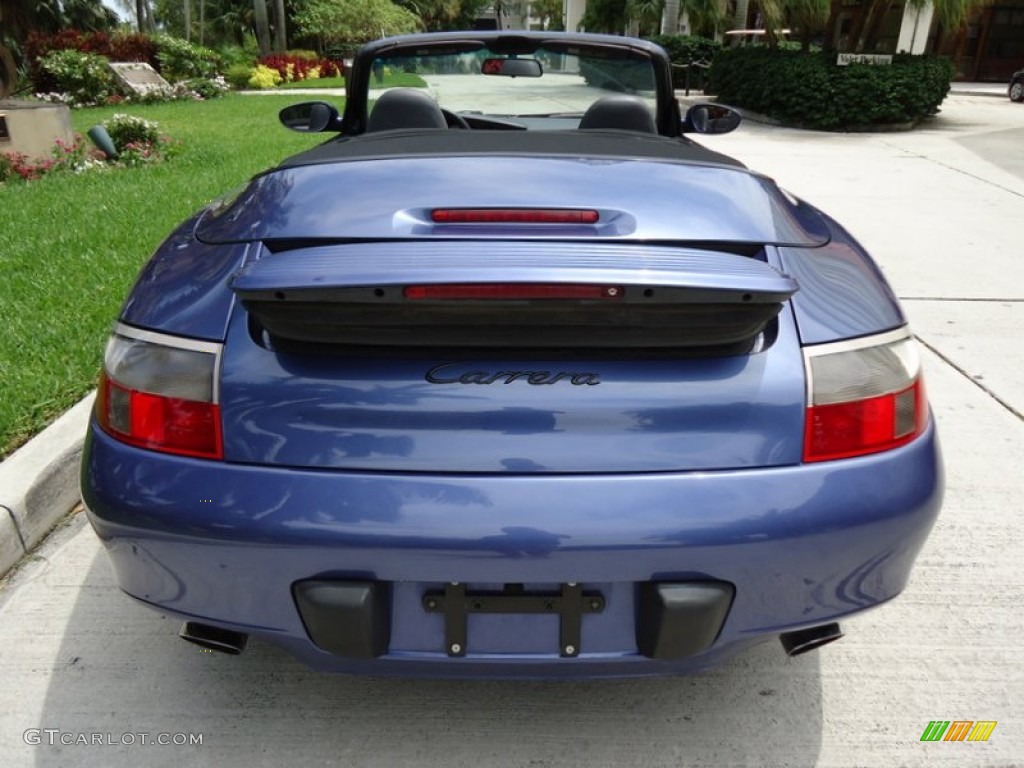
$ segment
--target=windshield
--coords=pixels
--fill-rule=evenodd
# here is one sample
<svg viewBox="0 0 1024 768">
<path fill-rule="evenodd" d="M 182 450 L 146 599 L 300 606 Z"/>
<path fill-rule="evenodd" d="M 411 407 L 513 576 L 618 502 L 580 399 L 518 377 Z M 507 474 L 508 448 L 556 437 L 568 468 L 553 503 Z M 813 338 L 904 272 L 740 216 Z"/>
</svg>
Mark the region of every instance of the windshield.
<svg viewBox="0 0 1024 768">
<path fill-rule="evenodd" d="M 529 117 L 578 117 L 599 98 L 613 94 L 628 94 L 638 97 L 654 112 L 656 105 L 656 82 L 651 60 L 639 53 L 616 50 L 549 49 L 542 46 L 527 54 L 506 54 L 484 48 L 467 52 L 416 51 L 417 56 L 403 50 L 392 55 L 383 54 L 375 59 L 369 85 L 372 100 L 390 83 L 398 81 L 406 87 L 424 88 L 443 108 L 453 112 L 514 118 Z"/>
</svg>

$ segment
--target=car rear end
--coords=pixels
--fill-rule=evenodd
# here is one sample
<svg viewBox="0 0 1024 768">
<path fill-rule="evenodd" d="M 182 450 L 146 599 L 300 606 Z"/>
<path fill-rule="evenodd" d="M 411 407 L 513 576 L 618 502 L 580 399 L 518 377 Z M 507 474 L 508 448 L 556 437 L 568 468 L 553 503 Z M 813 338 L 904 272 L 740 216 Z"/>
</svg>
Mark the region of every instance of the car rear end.
<svg viewBox="0 0 1024 768">
<path fill-rule="evenodd" d="M 441 157 L 296 168 L 268 175 L 223 210 L 211 210 L 165 246 L 142 276 L 109 343 L 83 469 L 84 497 L 126 593 L 186 621 L 188 638 L 212 648 L 238 652 L 249 634 L 277 643 L 318 669 L 402 675 L 587 677 L 678 673 L 704 668 L 756 642 L 781 635 L 788 652 L 802 652 L 839 637 L 838 620 L 898 595 L 938 511 L 942 470 L 913 340 L 878 270 L 839 227 L 743 169 L 616 159 L 617 179 L 646 179 L 647 196 L 630 199 L 601 181 L 608 161 Z M 332 200 L 321 193 L 328 169 L 355 189 L 376 189 L 372 200 Z M 659 184 L 676 192 L 677 223 L 666 219 Z M 455 173 L 460 184 L 441 188 L 429 181 Z M 728 201 L 748 203 L 742 216 L 732 216 Z M 487 174 L 511 181 L 494 191 Z"/>
</svg>

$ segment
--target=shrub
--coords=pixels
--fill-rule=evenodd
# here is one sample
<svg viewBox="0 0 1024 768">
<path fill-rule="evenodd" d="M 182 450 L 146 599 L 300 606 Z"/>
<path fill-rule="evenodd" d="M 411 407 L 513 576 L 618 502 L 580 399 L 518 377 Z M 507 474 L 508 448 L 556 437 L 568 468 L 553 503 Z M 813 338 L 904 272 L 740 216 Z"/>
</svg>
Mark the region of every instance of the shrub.
<svg viewBox="0 0 1024 768">
<path fill-rule="evenodd" d="M 953 71 L 950 61 L 938 57 L 903 54 L 895 55 L 891 66 L 851 65 L 842 67 L 835 65 L 835 52 L 805 53 L 752 46 L 723 50 L 715 57 L 709 75 L 709 87 L 721 101 L 758 112 L 796 126 L 828 130 L 856 129 L 875 125 L 914 122 L 936 111 L 948 92 Z"/>
<path fill-rule="evenodd" d="M 249 87 L 257 89 L 268 89 L 280 84 L 283 80 L 281 74 L 275 69 L 262 65 L 257 65 L 252 71 L 248 83 Z"/>
<path fill-rule="evenodd" d="M 705 61 L 710 63 L 716 54 L 722 49 L 722 45 L 714 40 L 700 36 L 682 35 L 657 35 L 647 39 L 666 50 L 673 65 L 684 65 L 696 61 Z"/>
<path fill-rule="evenodd" d="M 225 71 L 235 66 L 243 65 L 247 67 L 251 67 L 259 52 L 251 53 L 241 46 L 235 45 L 221 46 L 217 51 Z"/>
<path fill-rule="evenodd" d="M 243 89 L 249 87 L 249 82 L 254 72 L 253 68 L 247 64 L 232 64 L 226 71 L 224 77 L 228 84 L 232 87 L 238 89 Z"/>
<path fill-rule="evenodd" d="M 703 88 L 706 80 L 707 69 L 704 65 L 709 64 L 722 48 L 721 44 L 714 40 L 698 36 L 682 35 L 659 35 L 647 39 L 664 48 L 669 55 L 673 68 L 673 80 L 676 88 L 690 87 Z M 701 66 L 691 66 L 698 62 Z"/>
<path fill-rule="evenodd" d="M 119 62 L 146 62 L 155 68 L 158 64 L 158 47 L 156 41 L 148 35 L 137 33 L 121 33 L 110 37 L 109 52 L 104 54 L 112 61 Z"/>
<path fill-rule="evenodd" d="M 170 81 L 201 77 L 208 78 L 215 76 L 221 68 L 220 56 L 214 51 L 171 36 L 161 35 L 156 38 L 158 68 L 163 77 Z"/>
<path fill-rule="evenodd" d="M 106 103 L 118 90 L 115 78 L 108 66 L 107 60 L 101 55 L 86 53 L 71 49 L 51 51 L 39 62 L 40 70 L 45 73 L 52 86 L 49 90 L 57 95 L 49 100 L 61 101 L 73 106 L 86 106 Z"/>
<path fill-rule="evenodd" d="M 156 68 L 158 64 L 156 57 L 157 47 L 153 39 L 146 35 L 133 33 L 118 33 L 112 36 L 102 32 L 83 33 L 72 28 L 50 35 L 32 32 L 26 40 L 24 49 L 29 68 L 29 75 L 34 90 L 38 92 L 51 92 L 59 89 L 51 76 L 42 69 L 41 61 L 54 51 L 71 50 L 99 55 L 113 61 L 138 61 L 148 63 Z"/>
<path fill-rule="evenodd" d="M 109 134 L 119 152 L 130 143 L 140 143 L 156 144 L 160 137 L 159 126 L 156 122 L 139 117 L 118 112 L 102 124 Z"/>
<path fill-rule="evenodd" d="M 77 133 L 70 144 L 58 138 L 52 150 L 52 157 L 44 160 L 33 160 L 23 153 L 9 152 L 0 154 L 0 183 L 11 181 L 31 181 L 53 172 L 68 171 L 76 173 L 93 168 L 104 167 L 103 154 L 97 150 L 91 149 L 82 136 Z"/>
<path fill-rule="evenodd" d="M 271 54 L 260 59 L 259 64 L 277 71 L 283 82 L 289 82 L 336 76 L 340 73 L 337 64 L 329 59 L 310 58 L 290 52 L 285 54 Z"/>
<path fill-rule="evenodd" d="M 315 51 L 303 49 L 294 49 L 286 51 L 285 55 L 295 58 L 297 58 L 315 62 L 319 61 L 321 57 Z"/>
<path fill-rule="evenodd" d="M 223 76 L 218 75 L 212 78 L 193 78 L 177 85 L 182 86 L 197 96 L 202 99 L 210 99 L 220 97 L 224 93 L 231 89 Z"/>
<path fill-rule="evenodd" d="M 161 134 L 158 123 L 135 116 L 118 113 L 102 123 L 119 154 L 116 162 L 129 167 L 159 162 L 170 157 L 177 152 L 180 144 Z"/>
</svg>

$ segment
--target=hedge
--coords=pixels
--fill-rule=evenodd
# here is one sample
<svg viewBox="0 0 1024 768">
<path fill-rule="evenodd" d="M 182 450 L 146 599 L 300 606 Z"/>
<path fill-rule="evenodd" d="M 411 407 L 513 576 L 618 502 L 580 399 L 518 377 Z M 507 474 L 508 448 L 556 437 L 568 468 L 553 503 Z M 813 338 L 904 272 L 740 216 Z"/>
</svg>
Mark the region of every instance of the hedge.
<svg viewBox="0 0 1024 768">
<path fill-rule="evenodd" d="M 764 114 L 794 126 L 826 130 L 860 129 L 879 125 L 913 123 L 930 114 L 934 114 L 949 91 L 953 68 L 949 60 L 937 56 L 895 54 L 890 66 L 857 64 L 836 66 L 836 53 L 827 51 L 807 53 L 756 46 L 723 49 L 714 59 L 709 73 L 707 90 L 717 95 L 719 101 Z"/>
<path fill-rule="evenodd" d="M 219 55 L 212 50 L 166 35 L 151 36 L 134 33 L 81 32 L 72 28 L 50 35 L 32 32 L 24 45 L 29 68 L 29 74 L 34 92 L 43 93 L 61 90 L 56 78 L 41 65 L 48 55 L 60 51 L 72 51 L 101 56 L 110 61 L 127 62 L 146 62 L 170 81 L 200 77 L 211 78 L 223 67 Z"/>
<path fill-rule="evenodd" d="M 692 35 L 659 35 L 646 38 L 651 42 L 663 48 L 668 54 L 673 65 L 686 65 L 696 61 L 703 61 L 710 62 L 717 53 L 722 49 L 722 45 L 713 39 Z"/>
</svg>

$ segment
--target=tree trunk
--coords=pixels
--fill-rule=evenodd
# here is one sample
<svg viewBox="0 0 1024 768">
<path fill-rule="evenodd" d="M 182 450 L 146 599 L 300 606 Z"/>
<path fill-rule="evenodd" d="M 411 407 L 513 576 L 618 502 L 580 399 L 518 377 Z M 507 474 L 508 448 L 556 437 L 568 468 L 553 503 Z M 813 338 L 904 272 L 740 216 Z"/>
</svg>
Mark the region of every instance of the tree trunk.
<svg viewBox="0 0 1024 768">
<path fill-rule="evenodd" d="M 286 16 L 284 0 L 274 0 L 274 45 L 275 51 L 284 53 L 287 49 Z"/>
<path fill-rule="evenodd" d="M 870 23 L 865 29 L 864 39 L 859 50 L 869 53 L 874 52 L 880 34 L 889 10 L 889 3 L 886 2 L 879 5 Z"/>
<path fill-rule="evenodd" d="M 879 12 L 888 6 L 888 0 L 872 0 L 851 30 L 849 38 L 849 52 L 862 52 L 866 32 L 871 26 L 874 19 Z"/>
<path fill-rule="evenodd" d="M 825 26 L 825 33 L 823 43 L 823 48 L 827 50 L 833 50 L 838 47 L 837 40 L 838 17 L 842 11 L 842 5 L 839 3 L 833 3 L 831 9 L 828 19 Z"/>
<path fill-rule="evenodd" d="M 269 55 L 271 51 L 271 47 L 268 15 L 267 13 L 266 0 L 253 0 L 255 30 L 261 57 Z"/>
<path fill-rule="evenodd" d="M 747 19 L 749 8 L 749 0 L 737 0 L 736 7 L 732 27 L 734 29 L 747 29 Z M 740 44 L 738 38 L 734 45 Z"/>
<path fill-rule="evenodd" d="M 665 0 L 664 9 L 662 16 L 661 31 L 661 35 L 677 35 L 679 28 L 679 0 Z"/>
<path fill-rule="evenodd" d="M 183 12 L 184 34 L 184 38 L 186 41 L 190 41 L 191 27 L 191 0 L 183 0 Z"/>
</svg>

